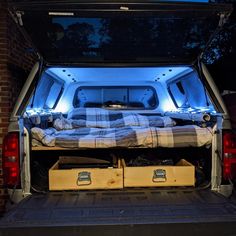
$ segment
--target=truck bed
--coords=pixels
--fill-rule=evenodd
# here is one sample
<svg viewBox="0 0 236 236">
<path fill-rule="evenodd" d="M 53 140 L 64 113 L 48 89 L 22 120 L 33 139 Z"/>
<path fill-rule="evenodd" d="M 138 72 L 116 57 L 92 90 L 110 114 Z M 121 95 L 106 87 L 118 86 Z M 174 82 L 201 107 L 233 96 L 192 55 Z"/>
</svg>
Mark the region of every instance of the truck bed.
<svg viewBox="0 0 236 236">
<path fill-rule="evenodd" d="M 58 192 L 50 192 L 46 194 L 34 194 L 24 200 L 4 216 L 0 222 L 0 235 L 36 235 L 51 235 L 55 233 L 58 235 L 149 235 L 159 232 L 159 235 L 182 233 L 185 235 L 210 235 L 214 232 L 218 235 L 236 235 L 236 202 L 234 197 L 230 199 L 224 197 L 216 194 L 207 189 L 203 190 L 191 190 L 182 188 L 178 190 L 174 189 L 162 190 L 158 189 L 141 189 L 98 191 Z"/>
</svg>

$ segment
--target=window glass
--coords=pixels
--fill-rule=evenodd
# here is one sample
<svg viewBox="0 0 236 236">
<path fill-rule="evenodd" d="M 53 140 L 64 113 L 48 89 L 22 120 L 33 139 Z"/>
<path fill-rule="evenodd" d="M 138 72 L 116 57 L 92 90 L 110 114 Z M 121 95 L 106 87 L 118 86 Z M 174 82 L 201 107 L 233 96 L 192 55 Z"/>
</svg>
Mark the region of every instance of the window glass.
<svg viewBox="0 0 236 236">
<path fill-rule="evenodd" d="M 38 83 L 36 88 L 31 97 L 30 102 L 27 109 L 33 108 L 42 109 L 53 109 L 56 105 L 62 93 L 63 89 L 63 83 L 56 80 L 50 76 L 48 74 L 44 73 Z"/>
<path fill-rule="evenodd" d="M 98 62 L 169 62 L 192 62 L 203 49 L 207 43 L 210 36 L 215 30 L 218 25 L 219 19 L 218 12 L 214 11 L 209 8 L 204 11 L 185 10 L 171 11 L 158 9 L 158 13 L 150 11 L 130 11 L 124 12 L 118 11 L 90 12 L 76 11 L 70 16 L 51 15 L 46 12 L 27 12 L 22 16 L 25 28 L 29 33 L 33 41 L 46 61 L 53 63 Z"/>
<path fill-rule="evenodd" d="M 46 102 L 45 101 L 45 106 L 46 108 L 50 108 L 51 109 L 55 107 L 56 103 L 59 98 L 60 93 L 61 95 L 62 89 L 62 84 L 55 82 L 54 82 L 49 91 Z"/>
<path fill-rule="evenodd" d="M 190 73 L 181 78 L 176 81 L 172 82 L 168 85 L 168 89 L 171 96 L 177 108 L 190 108 L 199 109 L 209 107 L 211 104 L 205 89 L 202 83 L 198 77 L 197 73 L 193 72 L 195 73 Z"/>
<path fill-rule="evenodd" d="M 74 107 L 100 107 L 118 109 L 153 109 L 157 107 L 158 103 L 157 96 L 155 91 L 153 87 L 147 86 L 116 86 L 118 87 L 110 86 L 103 87 L 95 86 L 89 87 L 90 86 L 79 87 L 76 91 L 74 99 Z"/>
</svg>

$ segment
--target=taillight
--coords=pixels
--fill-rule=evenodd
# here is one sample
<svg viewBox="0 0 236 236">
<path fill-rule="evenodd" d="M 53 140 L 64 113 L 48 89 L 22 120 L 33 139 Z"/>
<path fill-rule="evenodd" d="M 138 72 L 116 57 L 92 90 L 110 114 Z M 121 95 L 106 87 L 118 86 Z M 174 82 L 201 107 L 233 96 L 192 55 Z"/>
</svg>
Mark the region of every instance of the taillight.
<svg viewBox="0 0 236 236">
<path fill-rule="evenodd" d="M 223 164 L 224 166 L 223 171 L 223 175 L 224 179 L 236 179 L 236 134 L 229 132 L 225 132 L 223 135 Z"/>
<path fill-rule="evenodd" d="M 11 132 L 6 135 L 3 141 L 3 171 L 4 183 L 7 187 L 11 188 L 12 187 L 19 186 L 20 182 L 20 171 L 19 152 L 19 133 L 17 132 Z"/>
</svg>

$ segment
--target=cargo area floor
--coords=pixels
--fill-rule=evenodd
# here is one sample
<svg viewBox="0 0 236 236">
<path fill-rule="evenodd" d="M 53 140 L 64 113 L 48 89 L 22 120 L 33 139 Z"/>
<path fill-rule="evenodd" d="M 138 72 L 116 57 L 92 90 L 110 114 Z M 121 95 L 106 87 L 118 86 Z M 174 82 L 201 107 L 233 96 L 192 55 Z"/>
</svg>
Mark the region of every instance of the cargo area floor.
<svg viewBox="0 0 236 236">
<path fill-rule="evenodd" d="M 18 228 L 25 228 L 32 229 L 32 227 L 48 227 L 53 228 L 68 227 L 77 228 L 81 226 L 104 226 L 139 225 L 150 225 L 202 223 L 204 224 L 209 223 L 223 223 L 232 222 L 236 223 L 236 206 L 235 201 L 216 194 L 209 190 L 201 190 L 195 191 L 187 190 L 178 190 L 134 189 L 129 190 L 89 191 L 67 192 L 50 192 L 46 194 L 34 194 L 25 199 L 13 209 L 12 209 L 4 216 L 0 222 L 0 229 L 11 230 Z M 11 234 L 1 234 L 5 236 Z"/>
</svg>

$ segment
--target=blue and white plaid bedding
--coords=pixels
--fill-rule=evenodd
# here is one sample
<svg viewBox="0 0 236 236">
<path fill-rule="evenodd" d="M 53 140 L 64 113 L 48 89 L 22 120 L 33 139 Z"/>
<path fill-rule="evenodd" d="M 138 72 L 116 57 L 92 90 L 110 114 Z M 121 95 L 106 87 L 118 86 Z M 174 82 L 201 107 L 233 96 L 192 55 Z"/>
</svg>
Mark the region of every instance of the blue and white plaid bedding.
<svg viewBox="0 0 236 236">
<path fill-rule="evenodd" d="M 166 127 L 173 126 L 176 124 L 174 120 L 167 116 L 161 117 L 163 116 L 153 115 L 151 116 L 141 115 L 137 113 L 128 111 L 115 111 L 98 108 L 78 108 L 70 112 L 67 119 L 56 119 L 54 122 L 54 126 L 57 130 L 61 130 L 78 128 L 82 127 L 99 128 L 118 128 L 130 126 L 149 127 Z"/>
<path fill-rule="evenodd" d="M 212 130 L 209 128 L 202 128 L 196 125 L 176 126 L 174 120 L 168 117 L 152 116 L 142 116 L 138 114 L 130 112 L 120 112 L 101 109 L 97 108 L 96 109 L 87 108 L 83 109 L 76 109 L 73 113 L 69 114 L 67 119 L 57 119 L 54 123 L 54 128 L 45 129 L 45 130 L 35 127 L 31 129 L 33 141 L 33 145 L 41 143 L 46 146 L 53 147 L 55 146 L 69 148 L 101 148 L 124 147 L 142 147 L 146 148 L 165 147 L 198 147 L 211 144 L 212 138 Z"/>
</svg>

